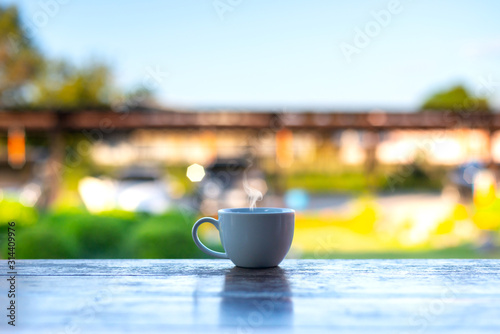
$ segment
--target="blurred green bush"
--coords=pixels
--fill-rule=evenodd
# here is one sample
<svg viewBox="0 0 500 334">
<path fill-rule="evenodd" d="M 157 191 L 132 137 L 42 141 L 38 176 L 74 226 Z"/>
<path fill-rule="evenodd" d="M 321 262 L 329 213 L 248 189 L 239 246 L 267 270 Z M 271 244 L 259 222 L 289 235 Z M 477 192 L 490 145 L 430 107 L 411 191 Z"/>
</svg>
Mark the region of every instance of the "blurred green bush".
<svg viewBox="0 0 500 334">
<path fill-rule="evenodd" d="M 131 232 L 126 240 L 127 250 L 131 257 L 152 259 L 163 258 L 195 258 L 200 256 L 199 251 L 192 240 L 191 233 L 191 222 L 195 222 L 195 217 L 189 220 L 190 224 L 182 223 L 184 222 L 165 224 L 166 221 L 179 220 L 175 213 L 161 216 L 151 216 L 142 223 L 137 225 Z"/>
<path fill-rule="evenodd" d="M 16 259 L 59 259 L 142 258 L 202 258 L 206 257 L 195 245 L 191 238 L 191 228 L 196 219 L 195 213 L 188 211 L 173 210 L 164 214 L 154 216 L 149 214 L 114 211 L 93 215 L 82 209 L 71 209 L 38 213 L 36 209 L 24 206 L 19 203 L 0 201 L 0 228 L 6 232 L 0 234 L 0 258 L 7 258 L 6 230 L 8 221 L 16 221 Z"/>
<path fill-rule="evenodd" d="M 67 239 L 66 236 L 54 229 L 47 229 L 41 225 L 36 225 L 36 226 L 24 229 L 16 233 L 16 259 L 69 259 L 78 258 L 78 247 L 71 239 Z M 6 246 L 2 248 L 4 258 L 6 255 Z"/>
</svg>

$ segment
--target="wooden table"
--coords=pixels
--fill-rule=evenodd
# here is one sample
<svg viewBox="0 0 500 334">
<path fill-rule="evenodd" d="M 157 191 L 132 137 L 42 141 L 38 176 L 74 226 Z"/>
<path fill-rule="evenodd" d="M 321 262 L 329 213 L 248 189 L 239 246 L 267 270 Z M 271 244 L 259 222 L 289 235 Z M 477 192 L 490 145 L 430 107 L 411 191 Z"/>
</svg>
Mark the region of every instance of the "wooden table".
<svg viewBox="0 0 500 334">
<path fill-rule="evenodd" d="M 227 260 L 17 260 L 16 295 L 16 328 L 7 325 L 6 312 L 8 283 L 6 279 L 6 261 L 1 262 L 0 305 L 0 333 L 230 333 L 290 332 L 303 333 L 327 332 L 332 333 L 356 332 L 363 333 L 500 333 L 500 260 L 285 260 L 280 267 L 262 270 L 240 269 Z"/>
</svg>

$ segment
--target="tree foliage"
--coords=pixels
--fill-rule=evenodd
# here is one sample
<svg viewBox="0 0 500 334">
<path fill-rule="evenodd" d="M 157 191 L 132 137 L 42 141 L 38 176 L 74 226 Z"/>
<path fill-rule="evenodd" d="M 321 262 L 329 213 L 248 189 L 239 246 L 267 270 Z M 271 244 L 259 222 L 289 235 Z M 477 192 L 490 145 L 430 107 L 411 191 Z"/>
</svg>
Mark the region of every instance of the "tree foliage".
<svg viewBox="0 0 500 334">
<path fill-rule="evenodd" d="M 32 105 L 38 107 L 57 109 L 69 109 L 84 108 L 105 107 L 109 106 L 112 93 L 112 76 L 109 68 L 105 65 L 100 63 L 94 62 L 80 68 L 62 60 L 60 61 L 46 61 L 41 68 L 39 73 L 33 81 L 32 90 Z"/>
<path fill-rule="evenodd" d="M 457 85 L 448 90 L 441 91 L 434 94 L 427 99 L 422 106 L 422 109 L 431 110 L 450 110 L 456 112 L 464 110 L 478 112 L 489 112 L 490 110 L 488 99 L 481 97 L 475 97 L 469 93 L 465 87 L 461 85 Z"/>
<path fill-rule="evenodd" d="M 123 110 L 132 109 L 144 105 L 154 104 L 152 92 L 144 87 L 140 87 L 128 93 L 124 93 L 113 84 L 113 77 L 110 67 L 102 62 L 92 61 L 82 66 L 77 66 L 65 60 L 57 60 L 47 59 L 42 56 L 30 38 L 28 31 L 24 28 L 18 11 L 15 6 L 7 7 L 0 5 L 0 108 L 24 108 L 62 110 L 75 110 L 89 108 L 109 108 L 116 105 Z"/>
<path fill-rule="evenodd" d="M 5 7 L 0 6 L 0 106 L 10 106 L 18 104 L 25 100 L 23 93 L 23 87 L 31 80 L 35 77 L 43 61 L 41 56 L 34 44 L 22 27 L 18 11 L 15 6 Z"/>
</svg>

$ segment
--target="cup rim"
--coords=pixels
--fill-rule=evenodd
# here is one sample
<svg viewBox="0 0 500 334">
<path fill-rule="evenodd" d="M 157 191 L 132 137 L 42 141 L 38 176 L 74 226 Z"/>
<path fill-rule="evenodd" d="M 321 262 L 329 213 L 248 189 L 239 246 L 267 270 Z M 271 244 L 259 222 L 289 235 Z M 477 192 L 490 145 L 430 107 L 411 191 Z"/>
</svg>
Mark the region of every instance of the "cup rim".
<svg viewBox="0 0 500 334">
<path fill-rule="evenodd" d="M 252 209 L 251 209 L 247 207 L 245 208 L 227 208 L 218 210 L 219 214 L 223 213 L 238 214 L 261 214 L 272 215 L 288 213 L 295 213 L 295 210 L 288 208 L 265 207 L 259 207 Z M 265 210 L 270 210 L 268 211 Z"/>
</svg>

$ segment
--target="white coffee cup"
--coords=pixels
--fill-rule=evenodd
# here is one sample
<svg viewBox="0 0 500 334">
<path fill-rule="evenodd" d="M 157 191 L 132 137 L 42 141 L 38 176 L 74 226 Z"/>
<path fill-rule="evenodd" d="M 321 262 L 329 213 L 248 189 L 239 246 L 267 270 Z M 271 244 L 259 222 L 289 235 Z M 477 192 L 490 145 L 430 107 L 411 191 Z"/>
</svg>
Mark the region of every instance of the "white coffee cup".
<svg viewBox="0 0 500 334">
<path fill-rule="evenodd" d="M 260 268 L 273 267 L 279 265 L 289 251 L 292 242 L 294 231 L 294 210 L 283 208 L 236 208 L 232 209 L 222 209 L 218 211 L 218 220 L 210 217 L 201 218 L 193 225 L 192 236 L 195 243 L 206 254 L 219 258 L 230 259 L 236 266 L 250 268 Z M 199 226 L 204 223 L 212 223 L 218 230 L 225 252 L 216 252 L 206 247 L 199 239 L 197 233 Z"/>
</svg>

